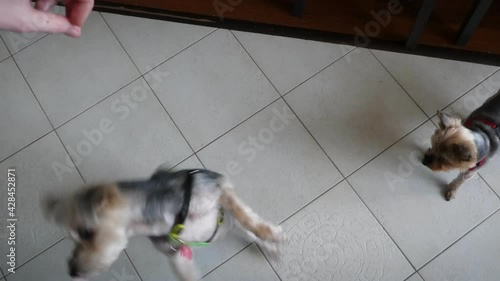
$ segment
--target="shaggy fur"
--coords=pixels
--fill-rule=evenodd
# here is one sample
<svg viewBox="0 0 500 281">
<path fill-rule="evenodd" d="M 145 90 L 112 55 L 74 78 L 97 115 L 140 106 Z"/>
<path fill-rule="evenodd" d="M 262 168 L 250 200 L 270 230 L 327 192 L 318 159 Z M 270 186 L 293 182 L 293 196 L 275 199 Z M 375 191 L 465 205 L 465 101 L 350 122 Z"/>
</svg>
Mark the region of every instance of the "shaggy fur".
<svg viewBox="0 0 500 281">
<path fill-rule="evenodd" d="M 184 170 L 177 172 L 157 171 L 150 180 L 97 185 L 81 189 L 73 193 L 58 197 L 48 196 L 43 203 L 46 215 L 58 224 L 67 228 L 76 245 L 68 264 L 70 277 L 80 280 L 85 280 L 107 270 L 116 260 L 132 236 L 139 235 L 149 236 L 155 247 L 169 257 L 175 272 L 181 281 L 194 281 L 200 278 L 191 259 L 183 257 L 167 237 L 175 222 L 175 218 L 182 208 L 185 189 L 184 184 L 188 176 L 192 177 L 192 192 L 188 214 L 184 222 L 185 229 L 179 234 L 182 240 L 188 242 L 200 242 L 221 237 L 238 222 L 246 232 L 272 254 L 278 255 L 280 243 L 284 240 L 281 228 L 262 220 L 238 198 L 230 182 L 220 174 L 205 170 L 192 171 Z M 224 223 L 218 227 L 217 222 L 221 206 L 225 212 Z"/>
<path fill-rule="evenodd" d="M 499 135 L 499 129 L 495 130 L 480 120 L 487 120 L 492 123 L 500 125 L 500 92 L 498 92 L 470 115 L 470 125 L 466 128 L 460 118 L 452 117 L 442 112 L 438 111 L 438 116 L 440 120 L 439 127 L 431 137 L 432 147 L 428 149 L 422 162 L 426 166 L 434 171 L 441 171 L 460 170 L 460 175 L 447 186 L 445 197 L 448 201 L 454 198 L 459 187 L 468 179 L 474 176 L 477 171 L 484 163 L 477 164 L 483 160 L 486 161 L 495 154 L 500 144 Z"/>
</svg>

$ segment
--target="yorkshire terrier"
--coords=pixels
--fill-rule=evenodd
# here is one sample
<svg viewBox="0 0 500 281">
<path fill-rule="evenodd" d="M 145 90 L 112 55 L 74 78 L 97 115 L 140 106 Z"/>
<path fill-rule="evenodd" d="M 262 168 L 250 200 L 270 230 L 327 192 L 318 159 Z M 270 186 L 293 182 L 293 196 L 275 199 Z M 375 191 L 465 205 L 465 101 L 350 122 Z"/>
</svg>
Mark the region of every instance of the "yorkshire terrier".
<svg viewBox="0 0 500 281">
<path fill-rule="evenodd" d="M 193 262 L 190 246 L 207 245 L 224 235 L 234 225 L 240 226 L 267 251 L 277 256 L 284 238 L 281 227 L 273 225 L 261 219 L 236 196 L 233 186 L 223 175 L 211 171 L 199 169 L 200 170 L 184 170 L 176 172 L 158 171 L 148 180 L 96 185 L 84 188 L 70 194 L 59 196 L 48 196 L 43 202 L 45 212 L 48 217 L 54 219 L 56 223 L 67 228 L 76 245 L 68 264 L 70 276 L 76 280 L 85 280 L 108 269 L 125 249 L 130 238 L 136 235 L 147 235 L 157 249 L 169 257 L 172 266 L 179 279 L 183 281 L 194 281 L 200 278 Z"/>
<path fill-rule="evenodd" d="M 455 198 L 458 188 L 468 179 L 474 176 L 479 168 L 485 164 L 498 150 L 500 142 L 500 91 L 499 91 L 471 114 L 463 123 L 460 118 L 452 117 L 438 110 L 438 116 L 440 120 L 439 127 L 435 132 L 431 138 L 432 146 L 426 153 L 422 163 L 433 171 L 447 171 L 455 169 L 461 170 L 459 176 L 448 185 L 445 196 L 447 201 Z"/>
</svg>

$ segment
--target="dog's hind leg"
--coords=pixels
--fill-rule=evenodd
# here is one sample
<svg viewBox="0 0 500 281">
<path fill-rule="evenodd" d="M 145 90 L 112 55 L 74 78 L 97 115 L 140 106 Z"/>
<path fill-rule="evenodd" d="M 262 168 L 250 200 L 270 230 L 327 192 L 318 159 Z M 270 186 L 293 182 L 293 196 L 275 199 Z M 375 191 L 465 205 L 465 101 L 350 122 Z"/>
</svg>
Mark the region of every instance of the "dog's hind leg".
<svg viewBox="0 0 500 281">
<path fill-rule="evenodd" d="M 284 238 L 283 236 L 281 227 L 273 225 L 263 220 L 256 214 L 238 198 L 232 186 L 227 181 L 222 188 L 222 193 L 219 202 L 222 207 L 233 215 L 243 228 L 251 232 L 258 238 L 265 241 L 276 242 L 282 242 Z"/>
</svg>

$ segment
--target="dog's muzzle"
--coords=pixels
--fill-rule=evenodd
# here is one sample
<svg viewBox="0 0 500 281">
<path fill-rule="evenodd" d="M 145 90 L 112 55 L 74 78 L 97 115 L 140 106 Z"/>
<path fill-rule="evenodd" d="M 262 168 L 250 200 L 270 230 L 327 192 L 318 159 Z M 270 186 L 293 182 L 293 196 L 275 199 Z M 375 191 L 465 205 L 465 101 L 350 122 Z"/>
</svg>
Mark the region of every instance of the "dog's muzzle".
<svg viewBox="0 0 500 281">
<path fill-rule="evenodd" d="M 423 159 L 422 162 L 423 165 L 427 166 L 431 164 L 435 159 L 434 155 L 428 155 L 426 154 Z"/>
</svg>

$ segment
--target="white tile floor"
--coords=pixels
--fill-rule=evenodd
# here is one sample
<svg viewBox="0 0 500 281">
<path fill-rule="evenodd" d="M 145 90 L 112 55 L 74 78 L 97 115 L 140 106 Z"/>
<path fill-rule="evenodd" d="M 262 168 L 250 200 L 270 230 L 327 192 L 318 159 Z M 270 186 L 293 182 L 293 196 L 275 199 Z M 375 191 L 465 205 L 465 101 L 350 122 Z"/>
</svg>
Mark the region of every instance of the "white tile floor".
<svg viewBox="0 0 500 281">
<path fill-rule="evenodd" d="M 209 248 L 195 250 L 195 257 L 206 280 L 266 280 L 455 281 L 498 281 L 500 252 L 500 194 L 499 161 L 493 162 L 461 189 L 456 200 L 447 203 L 442 196 L 442 186 L 455 175 L 431 173 L 418 162 L 435 126 L 432 119 L 437 108 L 466 115 L 500 88 L 500 73 L 496 67 L 357 48 L 346 46 L 106 14 L 92 13 L 80 40 L 58 35 L 0 33 L 0 174 L 0 186 L 6 187 L 7 168 L 15 167 L 17 171 L 18 228 L 17 273 L 7 275 L 6 206 L 1 209 L 0 277 L 2 281 L 31 280 L 43 281 L 68 280 L 65 263 L 73 245 L 64 232 L 42 219 L 38 203 L 41 195 L 94 182 L 149 176 L 160 164 L 185 168 L 206 167 L 229 175 L 243 198 L 261 215 L 283 226 L 289 238 L 280 262 L 266 257 L 257 246 L 235 234 Z M 110 271 L 94 280 L 109 281 L 146 281 L 175 280 L 165 258 L 154 250 L 147 239 L 136 237 Z M 7 191 L 2 187 L 0 194 L 1 205 L 5 206 Z"/>
</svg>

